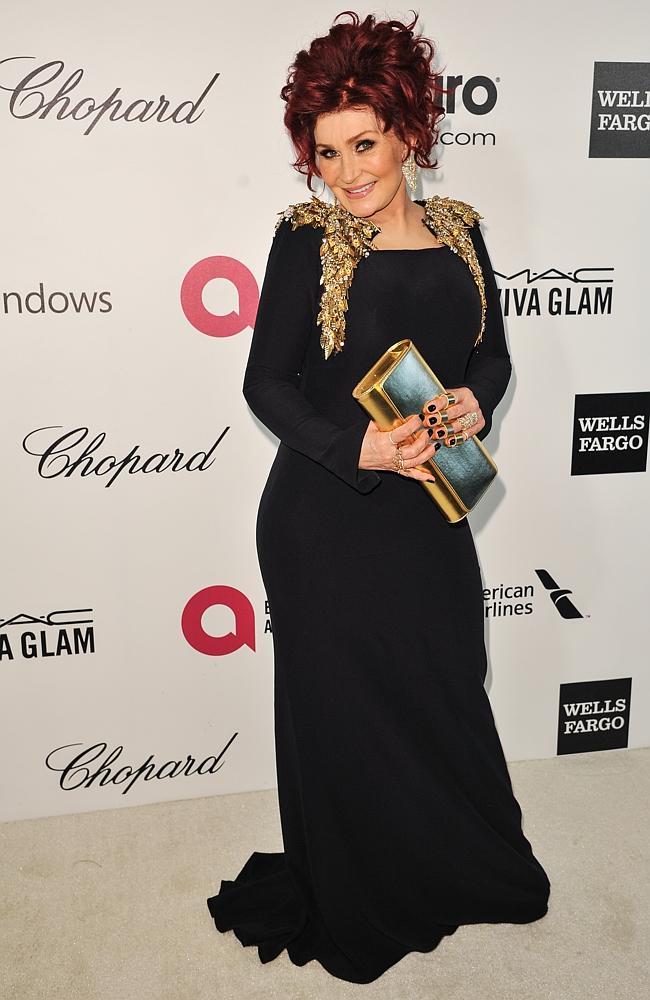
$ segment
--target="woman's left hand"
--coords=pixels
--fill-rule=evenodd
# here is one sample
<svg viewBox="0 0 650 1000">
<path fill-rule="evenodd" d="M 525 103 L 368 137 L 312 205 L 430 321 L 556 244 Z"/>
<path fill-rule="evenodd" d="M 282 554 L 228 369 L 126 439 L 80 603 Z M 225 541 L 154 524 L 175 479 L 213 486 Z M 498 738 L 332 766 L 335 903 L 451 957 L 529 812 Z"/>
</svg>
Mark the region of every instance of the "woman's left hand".
<svg viewBox="0 0 650 1000">
<path fill-rule="evenodd" d="M 455 395 L 456 403 L 449 405 L 445 392 L 426 401 L 422 408 L 423 425 L 434 429 L 434 438 L 438 437 L 446 446 L 451 447 L 458 444 L 481 431 L 485 426 L 485 420 L 477 400 L 471 390 L 466 386 L 446 390 Z M 464 427 L 459 421 L 464 415 L 476 413 L 478 418 L 471 426 Z"/>
</svg>

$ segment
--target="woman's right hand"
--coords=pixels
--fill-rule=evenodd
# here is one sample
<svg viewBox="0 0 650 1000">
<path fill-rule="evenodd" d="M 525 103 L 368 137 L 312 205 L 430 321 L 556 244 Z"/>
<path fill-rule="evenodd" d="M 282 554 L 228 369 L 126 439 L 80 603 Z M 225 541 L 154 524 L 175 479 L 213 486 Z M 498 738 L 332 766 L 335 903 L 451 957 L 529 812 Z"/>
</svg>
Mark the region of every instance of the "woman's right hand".
<svg viewBox="0 0 650 1000">
<path fill-rule="evenodd" d="M 400 445 L 405 468 L 398 473 L 409 478 L 435 482 L 435 477 L 418 467 L 433 456 L 440 444 L 436 437 L 436 429 L 424 427 L 420 415 L 414 414 L 388 432 L 381 431 L 373 420 L 370 420 L 362 443 L 358 468 L 395 471 L 394 457 L 396 453 L 396 445 Z"/>
</svg>

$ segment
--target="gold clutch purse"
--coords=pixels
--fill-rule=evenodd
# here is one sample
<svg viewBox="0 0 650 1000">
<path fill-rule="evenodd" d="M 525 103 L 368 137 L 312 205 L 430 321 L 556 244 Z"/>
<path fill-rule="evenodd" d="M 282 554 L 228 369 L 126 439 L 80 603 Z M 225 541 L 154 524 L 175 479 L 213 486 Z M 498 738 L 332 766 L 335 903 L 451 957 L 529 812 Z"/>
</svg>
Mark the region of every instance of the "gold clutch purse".
<svg viewBox="0 0 650 1000">
<path fill-rule="evenodd" d="M 379 359 L 354 389 L 352 394 L 382 431 L 392 430 L 411 414 L 420 412 L 427 401 L 446 390 L 410 339 L 404 339 L 391 346 Z M 420 481 L 448 521 L 457 523 L 474 508 L 496 476 L 498 469 L 490 454 L 474 434 L 467 441 L 452 447 L 444 446 L 438 450 L 434 459 L 423 462 L 420 467 L 435 475 L 435 482 Z M 411 436 L 404 443 L 410 443 L 415 439 Z"/>
</svg>

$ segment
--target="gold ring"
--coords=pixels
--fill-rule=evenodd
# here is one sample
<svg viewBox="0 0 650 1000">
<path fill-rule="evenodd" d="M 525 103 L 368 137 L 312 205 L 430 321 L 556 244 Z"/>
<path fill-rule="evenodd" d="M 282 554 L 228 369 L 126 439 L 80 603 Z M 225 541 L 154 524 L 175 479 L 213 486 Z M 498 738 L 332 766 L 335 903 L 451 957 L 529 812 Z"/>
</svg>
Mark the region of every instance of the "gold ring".
<svg viewBox="0 0 650 1000">
<path fill-rule="evenodd" d="M 475 411 L 463 415 L 458 419 L 461 427 L 466 428 L 473 426 L 474 424 L 478 422 L 478 413 Z"/>
</svg>

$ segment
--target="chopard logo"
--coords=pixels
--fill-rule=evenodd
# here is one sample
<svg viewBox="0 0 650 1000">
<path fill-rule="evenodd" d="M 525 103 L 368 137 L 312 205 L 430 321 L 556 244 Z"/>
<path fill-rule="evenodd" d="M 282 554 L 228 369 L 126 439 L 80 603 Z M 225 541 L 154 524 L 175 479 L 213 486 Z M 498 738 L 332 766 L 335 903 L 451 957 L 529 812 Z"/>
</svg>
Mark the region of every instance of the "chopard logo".
<svg viewBox="0 0 650 1000">
<path fill-rule="evenodd" d="M 495 276 L 510 284 L 499 286 L 499 294 L 504 316 L 555 316 L 610 315 L 612 311 L 613 279 L 614 267 L 582 267 L 568 271 L 553 266 L 539 272 L 527 267 L 507 275 L 495 270 Z"/>
<path fill-rule="evenodd" d="M 71 452 L 81 445 L 90 432 L 87 427 L 79 427 L 58 436 L 38 450 L 38 446 L 31 446 L 31 439 L 43 431 L 49 431 L 62 425 L 53 425 L 48 427 L 38 428 L 26 435 L 22 443 L 24 449 L 28 454 L 38 456 L 38 473 L 43 478 L 72 477 L 76 472 L 82 478 L 92 475 L 106 478 L 105 486 L 110 487 L 120 474 L 126 469 L 129 475 L 140 473 L 160 473 L 169 469 L 173 471 L 203 472 L 215 462 L 208 460 L 230 427 L 225 428 L 207 452 L 199 451 L 187 457 L 176 447 L 173 453 L 154 453 L 146 457 L 140 456 L 138 445 L 134 445 L 127 454 L 120 458 L 112 455 L 97 456 L 93 454 L 106 440 L 106 432 L 97 433 L 73 459 Z"/>
<path fill-rule="evenodd" d="M 114 88 L 111 93 L 100 99 L 79 93 L 77 89 L 85 72 L 80 68 L 66 74 L 63 60 L 52 60 L 25 71 L 21 63 L 34 60 L 34 56 L 15 56 L 0 60 L 0 73 L 9 78 L 8 68 L 18 79 L 11 83 L 0 82 L 0 89 L 10 93 L 8 104 L 10 114 L 17 119 L 35 118 L 42 120 L 51 117 L 60 121 L 69 118 L 76 122 L 89 122 L 83 134 L 88 135 L 103 118 L 106 122 L 147 123 L 153 120 L 157 123 L 193 124 L 203 115 L 198 110 L 221 73 L 215 73 L 196 101 L 184 100 L 175 104 L 162 93 L 157 97 L 120 98 L 121 87 Z M 16 62 L 18 66 L 7 66 Z"/>
<path fill-rule="evenodd" d="M 109 785 L 122 786 L 122 794 L 126 794 L 140 777 L 145 781 L 183 776 L 212 774 L 221 769 L 225 761 L 220 760 L 239 733 L 235 732 L 217 756 L 210 755 L 199 762 L 188 754 L 184 760 L 170 760 L 157 764 L 152 753 L 137 768 L 124 762 L 118 767 L 112 766 L 122 753 L 123 747 L 119 746 L 109 751 L 102 760 L 102 756 L 108 749 L 108 743 L 100 742 L 83 749 L 71 756 L 65 753 L 69 748 L 83 746 L 80 742 L 58 747 L 50 752 L 45 759 L 46 768 L 60 773 L 59 787 L 66 791 L 91 788 L 95 783 L 102 787 Z"/>
</svg>

